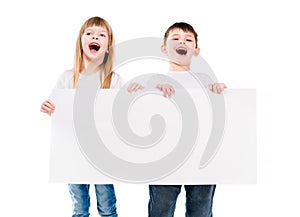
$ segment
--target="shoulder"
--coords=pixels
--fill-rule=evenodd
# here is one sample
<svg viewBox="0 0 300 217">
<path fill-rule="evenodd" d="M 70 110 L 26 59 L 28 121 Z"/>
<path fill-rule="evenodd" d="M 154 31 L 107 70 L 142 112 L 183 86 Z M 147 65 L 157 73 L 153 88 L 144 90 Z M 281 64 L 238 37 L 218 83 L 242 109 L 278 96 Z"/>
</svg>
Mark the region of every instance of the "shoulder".
<svg viewBox="0 0 300 217">
<path fill-rule="evenodd" d="M 73 70 L 67 70 L 63 72 L 62 72 L 60 77 L 65 78 L 73 77 L 74 75 L 74 74 Z"/>
<path fill-rule="evenodd" d="M 208 74 L 199 72 L 200 73 L 195 72 L 197 73 L 193 73 L 193 76 L 199 79 L 204 85 L 205 86 L 207 86 L 209 84 L 214 83 L 214 79 L 210 76 Z"/>
<path fill-rule="evenodd" d="M 62 71 L 61 75 L 60 75 L 56 85 L 56 88 L 63 89 L 67 89 L 72 88 L 73 82 L 74 73 L 73 70 L 67 70 L 63 72 Z"/>
<path fill-rule="evenodd" d="M 111 80 L 111 83 L 110 88 L 114 89 L 115 88 L 121 88 L 123 86 L 124 82 L 123 78 L 117 73 L 115 72 L 113 72 Z"/>
</svg>

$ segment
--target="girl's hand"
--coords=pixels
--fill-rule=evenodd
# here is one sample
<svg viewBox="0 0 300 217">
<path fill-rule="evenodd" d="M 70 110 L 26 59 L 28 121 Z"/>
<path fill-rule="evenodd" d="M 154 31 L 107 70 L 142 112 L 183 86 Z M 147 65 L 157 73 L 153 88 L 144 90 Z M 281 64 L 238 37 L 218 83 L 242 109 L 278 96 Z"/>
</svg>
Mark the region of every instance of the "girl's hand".
<svg viewBox="0 0 300 217">
<path fill-rule="evenodd" d="M 171 96 L 175 94 L 175 90 L 174 90 L 173 86 L 172 86 L 168 84 L 159 84 L 155 87 L 157 88 L 163 92 L 163 96 L 166 97 L 170 98 Z"/>
<path fill-rule="evenodd" d="M 55 110 L 55 106 L 53 102 L 49 100 L 47 100 L 43 102 L 41 106 L 40 111 L 47 114 L 51 116 L 51 115 L 54 111 Z"/>
<path fill-rule="evenodd" d="M 224 91 L 225 87 L 226 88 L 228 87 L 223 83 L 215 83 L 213 84 L 209 84 L 208 86 L 209 90 L 215 93 L 220 94 Z"/>
<path fill-rule="evenodd" d="M 133 83 L 129 85 L 127 89 L 127 90 L 129 93 L 136 92 L 136 91 L 144 89 L 145 88 L 141 85 L 137 83 Z"/>
</svg>

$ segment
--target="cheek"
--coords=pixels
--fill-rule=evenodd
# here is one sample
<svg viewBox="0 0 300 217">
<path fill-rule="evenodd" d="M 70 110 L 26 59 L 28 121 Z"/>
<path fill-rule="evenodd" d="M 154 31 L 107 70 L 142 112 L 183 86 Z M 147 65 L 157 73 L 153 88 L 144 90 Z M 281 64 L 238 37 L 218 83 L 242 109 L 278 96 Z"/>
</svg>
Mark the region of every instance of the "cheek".
<svg viewBox="0 0 300 217">
<path fill-rule="evenodd" d="M 107 39 L 102 39 L 101 42 L 102 45 L 106 47 L 109 45 L 107 44 L 109 44 Z"/>
<path fill-rule="evenodd" d="M 195 43 L 190 42 L 186 44 L 190 49 L 195 49 L 196 47 Z"/>
<path fill-rule="evenodd" d="M 171 40 L 167 43 L 167 47 L 173 47 L 177 45 L 177 41 Z"/>
<path fill-rule="evenodd" d="M 82 37 L 81 40 L 81 44 L 83 48 L 87 45 L 85 44 L 88 44 L 86 37 Z"/>
<path fill-rule="evenodd" d="M 175 43 L 168 43 L 165 48 L 165 51 L 168 52 L 173 51 L 171 50 L 175 47 Z"/>
<path fill-rule="evenodd" d="M 107 40 L 104 40 L 102 43 L 103 50 L 106 50 L 107 51 L 109 47 L 109 44 Z"/>
</svg>

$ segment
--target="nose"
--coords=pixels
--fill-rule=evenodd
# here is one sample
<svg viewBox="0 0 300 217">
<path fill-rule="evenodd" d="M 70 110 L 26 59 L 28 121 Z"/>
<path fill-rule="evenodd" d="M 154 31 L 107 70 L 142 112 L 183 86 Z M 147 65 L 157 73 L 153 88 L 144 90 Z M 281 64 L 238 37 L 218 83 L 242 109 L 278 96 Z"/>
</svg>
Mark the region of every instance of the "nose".
<svg viewBox="0 0 300 217">
<path fill-rule="evenodd" d="M 98 37 L 94 36 L 93 35 L 92 39 L 98 40 Z"/>
<path fill-rule="evenodd" d="M 185 44 L 185 41 L 184 40 L 180 40 L 179 44 L 180 43 L 181 44 Z"/>
</svg>

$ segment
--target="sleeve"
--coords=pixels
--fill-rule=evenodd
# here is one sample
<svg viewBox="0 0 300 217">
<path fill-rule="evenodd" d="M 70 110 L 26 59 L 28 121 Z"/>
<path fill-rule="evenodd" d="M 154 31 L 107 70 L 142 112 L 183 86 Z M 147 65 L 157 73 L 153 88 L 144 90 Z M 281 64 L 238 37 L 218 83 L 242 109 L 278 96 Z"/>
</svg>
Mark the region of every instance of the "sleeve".
<svg viewBox="0 0 300 217">
<path fill-rule="evenodd" d="M 204 73 L 195 73 L 203 85 L 204 87 L 208 87 L 208 85 L 216 82 L 215 80 L 208 75 Z"/>
<path fill-rule="evenodd" d="M 64 81 L 64 77 L 62 73 L 57 80 L 57 81 L 53 89 L 64 89 L 63 86 L 64 88 L 64 83 L 65 83 Z"/>
<path fill-rule="evenodd" d="M 72 88 L 73 84 L 73 72 L 71 71 L 66 71 L 62 73 L 57 80 L 57 81 L 52 90 L 49 96 L 49 99 L 53 101 L 54 100 L 53 96 L 54 92 L 58 89 L 68 89 Z"/>
<path fill-rule="evenodd" d="M 123 79 L 119 74 L 115 73 L 114 73 L 112 77 L 110 88 L 113 89 L 119 89 L 124 85 L 124 81 Z"/>
<path fill-rule="evenodd" d="M 71 89 L 73 85 L 73 77 L 74 73 L 70 70 L 63 72 L 58 79 L 54 87 L 54 89 Z"/>
</svg>

